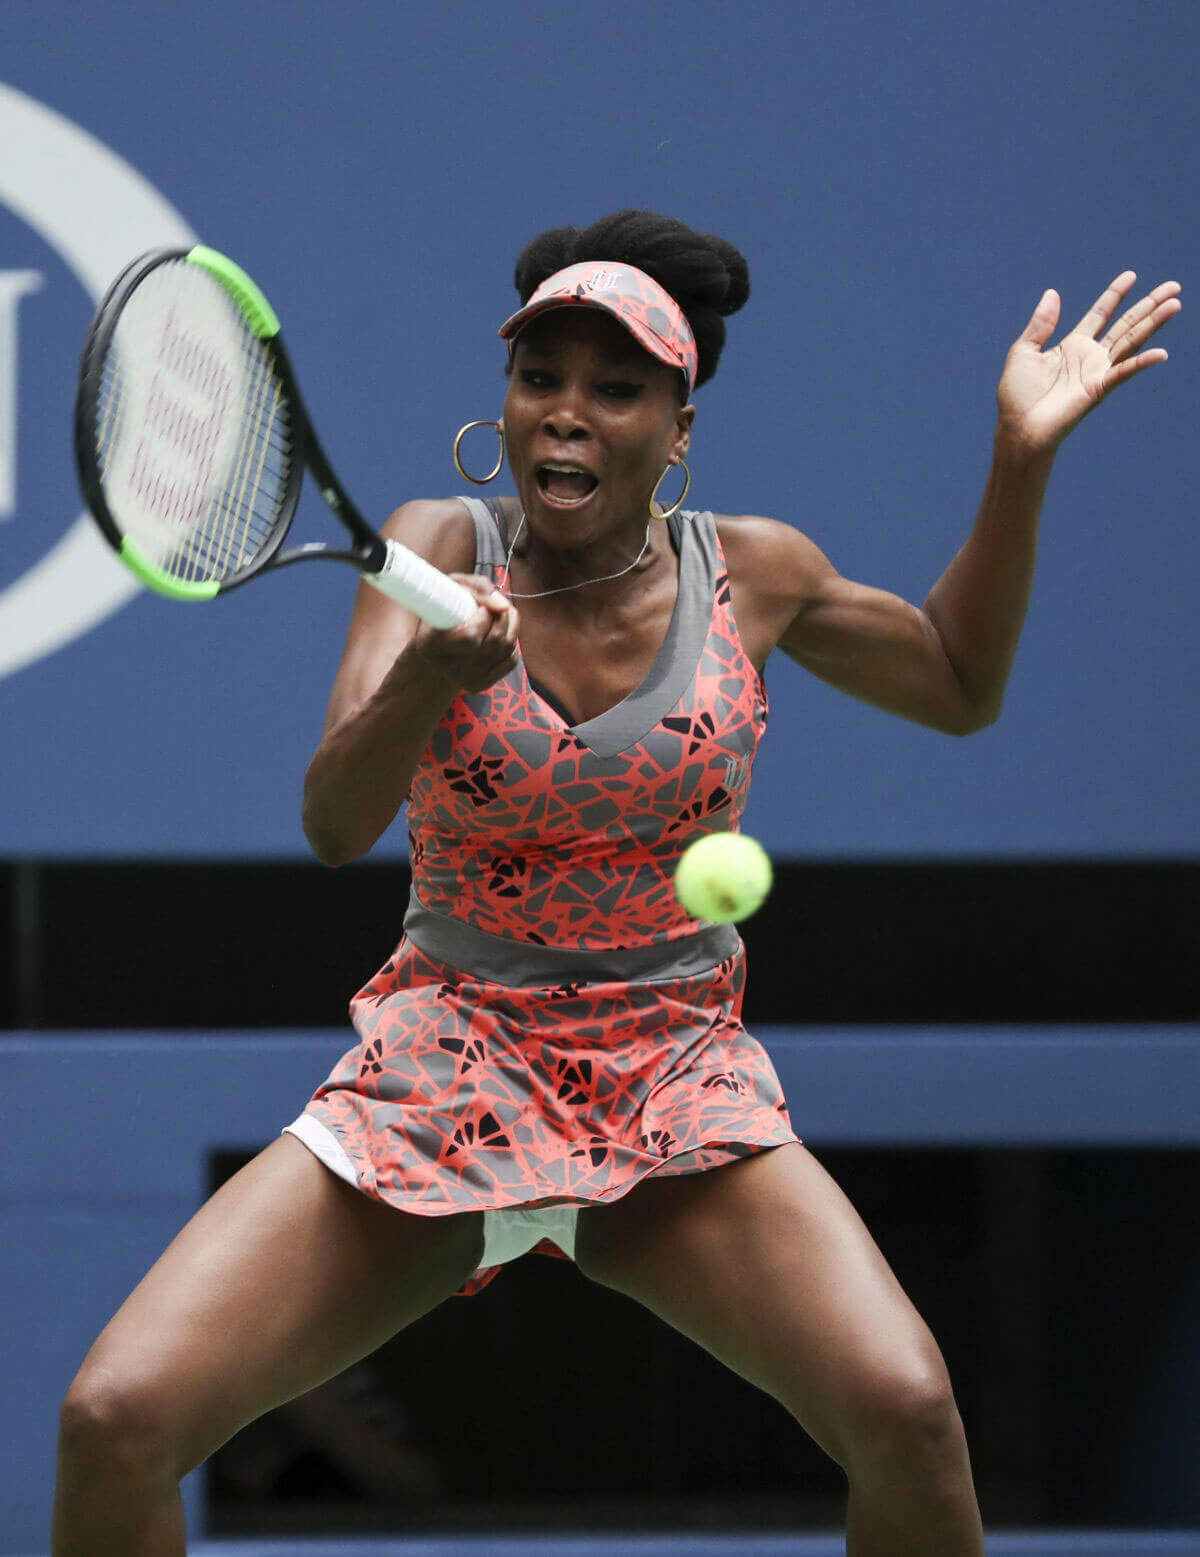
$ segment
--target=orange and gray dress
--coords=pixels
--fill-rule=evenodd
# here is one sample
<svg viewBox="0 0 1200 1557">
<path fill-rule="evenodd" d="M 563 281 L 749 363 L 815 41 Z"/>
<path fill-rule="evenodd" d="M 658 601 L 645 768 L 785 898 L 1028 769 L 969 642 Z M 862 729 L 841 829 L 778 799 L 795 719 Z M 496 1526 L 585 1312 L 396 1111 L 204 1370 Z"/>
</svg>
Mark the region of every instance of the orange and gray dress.
<svg viewBox="0 0 1200 1557">
<path fill-rule="evenodd" d="M 529 1251 L 572 1259 L 578 1208 L 618 1200 L 646 1177 L 698 1172 L 797 1139 L 770 1058 L 741 1022 L 746 952 L 736 928 L 692 919 L 676 900 L 672 875 L 685 846 L 705 833 L 737 829 L 767 714 L 766 688 L 743 648 L 733 616 L 725 561 L 712 513 L 684 511 L 668 521 L 679 562 L 678 597 L 662 649 L 644 682 L 605 714 L 578 724 L 529 679 L 523 662 L 484 692 L 458 694 L 437 726 L 413 776 L 408 801 L 413 886 L 398 947 L 349 1005 L 358 1038 L 287 1130 L 360 1191 L 410 1213 L 432 1216 L 482 1210 L 486 1241 L 481 1263 L 455 1295 L 475 1295 L 507 1261 Z M 500 506 L 463 497 L 476 526 L 478 574 L 501 583 L 507 543 Z"/>
</svg>

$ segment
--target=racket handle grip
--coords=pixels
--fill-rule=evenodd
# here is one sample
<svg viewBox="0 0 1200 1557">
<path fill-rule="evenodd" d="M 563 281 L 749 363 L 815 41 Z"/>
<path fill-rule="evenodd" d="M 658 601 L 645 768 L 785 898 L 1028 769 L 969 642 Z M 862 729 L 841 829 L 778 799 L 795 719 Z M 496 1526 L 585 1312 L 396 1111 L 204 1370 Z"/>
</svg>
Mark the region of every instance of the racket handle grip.
<svg viewBox="0 0 1200 1557">
<path fill-rule="evenodd" d="M 383 593 L 399 602 L 436 628 L 453 627 L 467 620 L 477 610 L 477 602 L 469 592 L 415 552 L 389 537 L 384 542 L 386 553 L 380 572 L 364 572 L 363 577 Z"/>
</svg>

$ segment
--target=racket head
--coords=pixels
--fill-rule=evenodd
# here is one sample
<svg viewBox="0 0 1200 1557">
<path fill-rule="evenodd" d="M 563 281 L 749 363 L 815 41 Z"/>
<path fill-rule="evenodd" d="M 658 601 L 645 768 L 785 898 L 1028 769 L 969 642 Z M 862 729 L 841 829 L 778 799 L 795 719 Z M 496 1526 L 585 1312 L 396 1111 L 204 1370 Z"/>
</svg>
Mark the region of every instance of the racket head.
<svg viewBox="0 0 1200 1557">
<path fill-rule="evenodd" d="M 75 403 L 75 457 L 80 484 L 92 515 L 117 554 L 148 587 L 174 599 L 201 601 L 245 581 L 266 566 L 281 546 L 296 511 L 303 471 L 306 423 L 274 313 L 255 283 L 228 258 L 200 244 L 190 249 L 164 248 L 140 256 L 119 275 L 97 311 L 84 344 Z"/>
</svg>

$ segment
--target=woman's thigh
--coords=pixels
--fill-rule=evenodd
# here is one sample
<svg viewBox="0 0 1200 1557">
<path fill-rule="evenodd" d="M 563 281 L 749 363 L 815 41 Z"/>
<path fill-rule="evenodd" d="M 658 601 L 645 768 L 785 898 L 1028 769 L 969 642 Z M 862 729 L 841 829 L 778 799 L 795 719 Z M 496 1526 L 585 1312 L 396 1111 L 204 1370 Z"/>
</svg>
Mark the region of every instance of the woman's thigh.
<svg viewBox="0 0 1200 1557">
<path fill-rule="evenodd" d="M 160 1445 L 179 1477 L 202 1462 L 245 1424 L 339 1373 L 454 1292 L 477 1265 L 482 1249 L 482 1213 L 424 1217 L 381 1205 L 333 1174 L 294 1136 L 284 1133 L 222 1186 L 182 1229 L 95 1340 L 64 1402 L 63 1427 Z"/>
<path fill-rule="evenodd" d="M 846 1195 L 806 1148 L 792 1142 L 702 1173 L 647 1179 L 619 1202 L 580 1210 L 574 1257 L 583 1274 L 636 1300 L 785 1406 L 822 1448 L 846 1469 L 861 1451 L 886 1443 L 888 1434 L 915 1422 L 935 1429 L 954 1411 L 952 1391 L 940 1350 Z"/>
</svg>

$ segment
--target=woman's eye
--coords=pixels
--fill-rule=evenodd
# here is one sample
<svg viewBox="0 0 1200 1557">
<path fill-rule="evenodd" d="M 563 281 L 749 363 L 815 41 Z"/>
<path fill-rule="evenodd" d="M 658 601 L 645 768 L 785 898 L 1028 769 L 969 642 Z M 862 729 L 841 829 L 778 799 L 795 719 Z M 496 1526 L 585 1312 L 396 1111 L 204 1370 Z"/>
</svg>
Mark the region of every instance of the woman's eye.
<svg viewBox="0 0 1200 1557">
<path fill-rule="evenodd" d="M 613 381 L 600 384 L 596 388 L 600 395 L 607 398 L 622 399 L 631 399 L 637 396 L 644 387 L 640 384 L 624 381 Z M 554 387 L 558 381 L 555 375 L 545 370 L 524 369 L 520 374 L 521 381 L 537 391 Z"/>
</svg>

